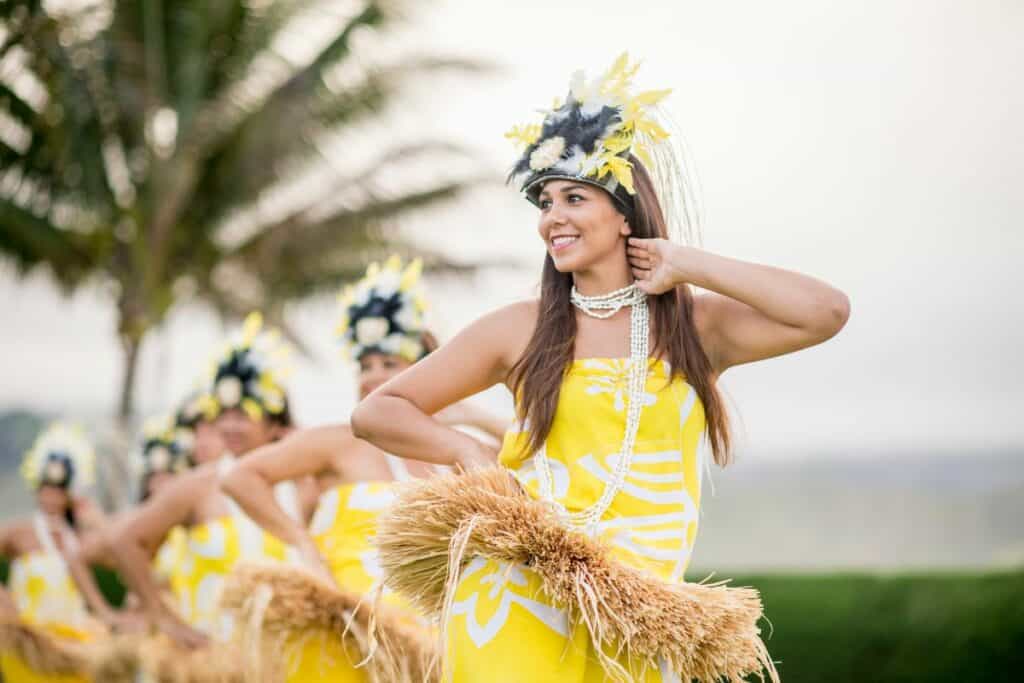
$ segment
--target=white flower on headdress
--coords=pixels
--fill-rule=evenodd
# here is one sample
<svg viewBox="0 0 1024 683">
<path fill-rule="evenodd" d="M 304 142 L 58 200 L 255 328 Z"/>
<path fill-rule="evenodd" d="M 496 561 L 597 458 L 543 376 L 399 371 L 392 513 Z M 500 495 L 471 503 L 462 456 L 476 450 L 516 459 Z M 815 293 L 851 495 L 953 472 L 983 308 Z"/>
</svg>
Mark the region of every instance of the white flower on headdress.
<svg viewBox="0 0 1024 683">
<path fill-rule="evenodd" d="M 184 452 L 191 453 L 195 447 L 195 435 L 193 429 L 181 427 L 175 430 L 174 435 L 174 441 Z"/>
<path fill-rule="evenodd" d="M 403 342 L 406 337 L 400 333 L 394 332 L 383 339 L 376 345 L 385 353 L 395 355 L 399 355 Z"/>
<path fill-rule="evenodd" d="M 566 142 L 564 138 L 560 136 L 555 136 L 544 141 L 534 150 L 530 157 L 529 164 L 531 169 L 535 171 L 541 171 L 549 168 L 558 162 L 565 150 Z"/>
<path fill-rule="evenodd" d="M 390 326 L 388 319 L 381 317 L 371 317 L 360 320 L 356 323 L 355 330 L 356 339 L 359 344 L 363 346 L 372 346 L 380 342 L 387 334 Z"/>
<path fill-rule="evenodd" d="M 399 289 L 401 282 L 401 271 L 386 266 L 380 273 L 374 285 L 378 297 L 386 299 L 392 296 Z"/>
<path fill-rule="evenodd" d="M 171 458 L 171 454 L 167 447 L 163 445 L 156 445 L 150 449 L 148 456 L 149 469 L 154 472 L 162 472 L 169 469 Z"/>
<path fill-rule="evenodd" d="M 215 388 L 215 393 L 220 406 L 225 409 L 237 407 L 240 403 L 243 395 L 243 388 L 241 380 L 237 377 L 233 376 L 225 376 L 218 381 Z"/>
<path fill-rule="evenodd" d="M 58 485 L 63 483 L 66 475 L 66 469 L 64 464 L 58 460 L 50 460 L 45 467 L 43 475 L 43 482 L 45 483 Z"/>
<path fill-rule="evenodd" d="M 416 309 L 415 303 L 411 301 L 407 301 L 405 305 L 395 314 L 394 319 L 397 324 L 404 330 L 414 332 L 419 329 L 421 322 L 419 313 Z"/>
</svg>

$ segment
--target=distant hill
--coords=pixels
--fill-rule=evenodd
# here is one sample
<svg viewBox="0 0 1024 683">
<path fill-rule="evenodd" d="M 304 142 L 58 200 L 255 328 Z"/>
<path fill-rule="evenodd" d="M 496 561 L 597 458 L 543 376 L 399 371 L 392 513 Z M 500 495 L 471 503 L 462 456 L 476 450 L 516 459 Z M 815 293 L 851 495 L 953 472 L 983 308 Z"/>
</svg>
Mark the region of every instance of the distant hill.
<svg viewBox="0 0 1024 683">
<path fill-rule="evenodd" d="M 24 511 L 31 509 L 32 501 L 31 495 L 26 491 L 18 471 L 22 457 L 48 419 L 47 417 L 23 411 L 0 413 L 0 520 L 7 519 Z"/>
<path fill-rule="evenodd" d="M 754 457 L 724 470 L 713 468 L 714 496 L 705 481 L 701 528 L 695 548 L 691 578 L 710 569 L 763 570 L 856 568 L 889 569 L 1024 566 L 1024 451 L 1003 453 L 930 456 L 865 454 L 859 457 L 756 461 Z"/>
</svg>

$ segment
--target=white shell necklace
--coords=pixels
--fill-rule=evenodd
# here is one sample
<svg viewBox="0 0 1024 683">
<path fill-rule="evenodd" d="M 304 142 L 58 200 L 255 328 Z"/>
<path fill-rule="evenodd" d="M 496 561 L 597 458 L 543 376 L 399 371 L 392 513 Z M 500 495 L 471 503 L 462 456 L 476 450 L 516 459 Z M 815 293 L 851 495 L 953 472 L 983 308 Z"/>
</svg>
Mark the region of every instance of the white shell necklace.
<svg viewBox="0 0 1024 683">
<path fill-rule="evenodd" d="M 581 295 L 573 285 L 570 298 L 572 303 L 587 315 L 601 319 L 607 319 L 626 306 L 632 306 L 631 317 L 627 416 L 622 446 L 611 479 L 596 502 L 583 510 L 570 513 L 562 504 L 555 500 L 553 475 L 545 447 L 541 447 L 535 455 L 541 497 L 556 509 L 564 522 L 591 535 L 595 534 L 601 519 L 623 486 L 630 468 L 639 425 L 648 370 L 649 334 L 649 314 L 646 294 L 634 284 L 608 294 L 592 297 Z"/>
</svg>

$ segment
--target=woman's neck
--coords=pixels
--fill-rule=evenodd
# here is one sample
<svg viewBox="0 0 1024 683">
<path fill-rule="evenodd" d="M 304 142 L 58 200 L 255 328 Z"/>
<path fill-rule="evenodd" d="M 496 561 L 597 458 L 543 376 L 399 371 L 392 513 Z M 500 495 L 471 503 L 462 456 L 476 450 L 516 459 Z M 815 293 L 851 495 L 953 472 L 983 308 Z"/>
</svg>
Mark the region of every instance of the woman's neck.
<svg viewBox="0 0 1024 683">
<path fill-rule="evenodd" d="M 634 280 L 627 261 L 624 257 L 612 264 L 596 264 L 593 268 L 573 273 L 574 284 L 578 292 L 585 296 L 597 296 L 609 293 L 633 284 Z"/>
</svg>

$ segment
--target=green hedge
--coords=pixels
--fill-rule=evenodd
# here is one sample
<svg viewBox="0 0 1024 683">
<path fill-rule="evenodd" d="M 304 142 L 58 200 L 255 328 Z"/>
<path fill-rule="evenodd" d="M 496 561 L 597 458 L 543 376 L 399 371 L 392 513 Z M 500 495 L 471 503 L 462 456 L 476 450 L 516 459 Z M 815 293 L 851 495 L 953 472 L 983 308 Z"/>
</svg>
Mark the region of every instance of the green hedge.
<svg viewBox="0 0 1024 683">
<path fill-rule="evenodd" d="M 860 682 L 913 683 L 1007 682 L 1024 680 L 1024 572 L 980 574 L 934 574 L 882 576 L 858 574 L 806 575 L 792 574 L 735 577 L 733 585 L 753 585 L 761 591 L 769 624 L 765 628 L 766 641 L 784 683 Z"/>
<path fill-rule="evenodd" d="M 731 584 L 755 586 L 761 591 L 769 624 L 765 624 L 766 641 L 784 683 L 921 683 L 1017 682 L 1024 673 L 1024 572 L 896 575 L 839 574 L 819 575 L 784 574 L 735 576 Z M 125 590 L 112 572 L 96 570 L 101 589 L 114 604 L 120 604 Z M 0 577 L 6 580 L 7 562 L 0 563 Z"/>
</svg>

